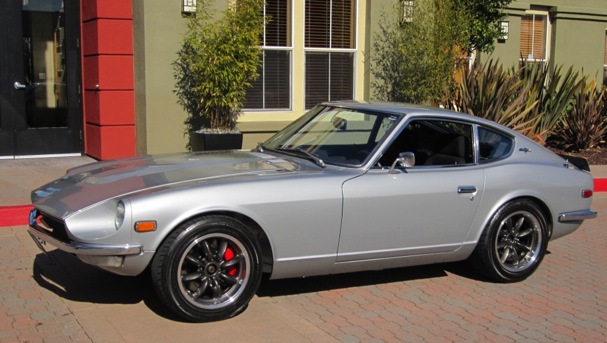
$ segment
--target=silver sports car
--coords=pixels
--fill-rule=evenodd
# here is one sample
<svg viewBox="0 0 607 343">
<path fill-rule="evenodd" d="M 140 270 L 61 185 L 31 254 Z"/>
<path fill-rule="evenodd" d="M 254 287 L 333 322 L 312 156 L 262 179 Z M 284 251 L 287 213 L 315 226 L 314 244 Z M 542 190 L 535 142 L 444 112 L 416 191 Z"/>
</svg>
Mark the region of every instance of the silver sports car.
<svg viewBox="0 0 607 343">
<path fill-rule="evenodd" d="M 208 321 L 228 318 L 242 311 L 256 292 L 263 273 L 274 279 L 381 269 L 453 261 L 468 260 L 491 280 L 502 282 L 522 281 L 536 270 L 543 258 L 549 241 L 574 232 L 584 220 L 597 216 L 590 208 L 594 181 L 582 162 L 566 160 L 512 130 L 480 118 L 439 109 L 410 105 L 383 103 L 336 102 L 319 105 L 252 151 L 229 151 L 149 156 L 95 163 L 69 170 L 65 176 L 32 192 L 33 211 L 30 216 L 30 234 L 43 250 L 46 243 L 72 254 L 84 262 L 121 275 L 137 275 L 149 269 L 157 295 L 172 310 L 189 321 Z"/>
</svg>

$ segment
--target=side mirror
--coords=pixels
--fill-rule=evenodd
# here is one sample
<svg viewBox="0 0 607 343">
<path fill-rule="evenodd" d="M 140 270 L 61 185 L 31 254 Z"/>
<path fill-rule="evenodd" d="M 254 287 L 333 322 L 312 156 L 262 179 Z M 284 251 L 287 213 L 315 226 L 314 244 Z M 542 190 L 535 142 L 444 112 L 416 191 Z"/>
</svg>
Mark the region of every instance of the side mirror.
<svg viewBox="0 0 607 343">
<path fill-rule="evenodd" d="M 414 153 L 410 152 L 403 152 L 399 154 L 399 155 L 393 163 L 389 171 L 390 174 L 397 174 L 400 172 L 395 169 L 397 165 L 404 168 L 409 168 L 414 166 L 415 164 L 415 157 Z"/>
<path fill-rule="evenodd" d="M 340 131 L 345 131 L 347 128 L 347 120 L 343 118 L 339 117 L 335 117 L 334 119 L 333 117 L 332 123 L 335 128 Z"/>
</svg>

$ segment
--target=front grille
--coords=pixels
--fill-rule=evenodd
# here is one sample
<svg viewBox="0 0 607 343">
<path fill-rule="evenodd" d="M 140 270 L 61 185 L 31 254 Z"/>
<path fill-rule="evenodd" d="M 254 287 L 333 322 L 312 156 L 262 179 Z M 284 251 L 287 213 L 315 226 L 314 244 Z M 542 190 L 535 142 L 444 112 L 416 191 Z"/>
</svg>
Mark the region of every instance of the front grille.
<svg viewBox="0 0 607 343">
<path fill-rule="evenodd" d="M 44 230 L 53 237 L 57 239 L 65 242 L 69 241 L 64 222 L 53 217 L 47 214 L 39 211 L 36 219 L 36 223 L 39 228 Z"/>
</svg>

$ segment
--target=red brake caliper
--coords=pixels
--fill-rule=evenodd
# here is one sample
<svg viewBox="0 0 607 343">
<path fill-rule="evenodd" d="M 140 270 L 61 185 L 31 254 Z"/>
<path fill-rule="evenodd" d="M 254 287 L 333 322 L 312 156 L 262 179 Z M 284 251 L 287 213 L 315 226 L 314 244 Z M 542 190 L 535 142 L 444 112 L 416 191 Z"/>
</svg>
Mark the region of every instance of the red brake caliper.
<svg viewBox="0 0 607 343">
<path fill-rule="evenodd" d="M 233 250 L 229 247 L 228 247 L 224 255 L 225 260 L 228 261 L 232 259 L 235 255 Z M 235 266 L 230 266 L 232 267 L 228 267 L 226 270 L 230 276 L 235 276 L 237 273 L 237 267 Z"/>
</svg>

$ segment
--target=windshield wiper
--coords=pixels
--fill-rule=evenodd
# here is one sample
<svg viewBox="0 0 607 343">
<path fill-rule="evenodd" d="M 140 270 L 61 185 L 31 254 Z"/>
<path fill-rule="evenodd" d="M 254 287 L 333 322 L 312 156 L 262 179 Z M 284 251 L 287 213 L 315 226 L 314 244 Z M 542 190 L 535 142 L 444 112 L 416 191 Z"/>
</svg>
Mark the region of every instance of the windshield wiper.
<svg viewBox="0 0 607 343">
<path fill-rule="evenodd" d="M 325 164 L 323 160 L 317 156 L 304 149 L 300 147 L 281 147 L 276 150 L 283 151 L 284 151 L 288 153 L 295 153 L 299 155 L 303 154 L 304 155 L 318 165 L 323 168 L 325 167 Z"/>
</svg>

